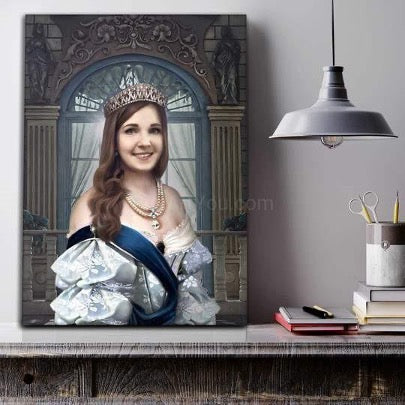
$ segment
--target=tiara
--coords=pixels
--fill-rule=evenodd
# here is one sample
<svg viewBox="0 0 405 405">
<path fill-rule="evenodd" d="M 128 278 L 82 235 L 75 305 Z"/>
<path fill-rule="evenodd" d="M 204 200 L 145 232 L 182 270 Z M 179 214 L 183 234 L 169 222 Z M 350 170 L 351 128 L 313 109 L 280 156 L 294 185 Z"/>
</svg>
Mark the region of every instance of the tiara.
<svg viewBox="0 0 405 405">
<path fill-rule="evenodd" d="M 130 86 L 111 97 L 106 103 L 104 107 L 104 115 L 107 116 L 116 110 L 126 105 L 139 101 L 147 101 L 155 103 L 165 108 L 167 104 L 167 97 L 159 90 L 155 87 L 149 84 L 145 83 L 137 83 L 137 84 Z"/>
</svg>

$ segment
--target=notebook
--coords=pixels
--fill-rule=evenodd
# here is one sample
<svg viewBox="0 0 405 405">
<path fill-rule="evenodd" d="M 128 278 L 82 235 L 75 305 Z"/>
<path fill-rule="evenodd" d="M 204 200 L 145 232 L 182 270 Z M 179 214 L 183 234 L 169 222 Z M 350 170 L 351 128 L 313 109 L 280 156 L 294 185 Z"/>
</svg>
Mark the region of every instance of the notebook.
<svg viewBox="0 0 405 405">
<path fill-rule="evenodd" d="M 331 318 L 323 319 L 316 316 L 303 311 L 302 307 L 280 307 L 279 310 L 280 313 L 288 323 L 292 325 L 297 324 L 312 324 L 323 325 L 327 324 L 334 325 L 339 324 L 343 325 L 348 324 L 357 324 L 358 322 L 357 317 L 349 310 L 345 308 L 333 307 L 324 307 L 335 315 Z"/>
</svg>

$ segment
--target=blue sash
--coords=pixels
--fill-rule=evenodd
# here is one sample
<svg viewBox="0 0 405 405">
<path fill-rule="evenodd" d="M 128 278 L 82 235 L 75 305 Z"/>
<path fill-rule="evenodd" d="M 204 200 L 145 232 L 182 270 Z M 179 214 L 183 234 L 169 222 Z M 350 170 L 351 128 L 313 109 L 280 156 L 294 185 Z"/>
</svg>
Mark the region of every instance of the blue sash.
<svg viewBox="0 0 405 405">
<path fill-rule="evenodd" d="M 157 325 L 168 325 L 173 323 L 176 314 L 178 281 L 164 257 L 158 249 L 146 238 L 140 233 L 132 228 L 122 225 L 121 228 L 113 241 L 113 243 L 120 247 L 146 266 L 160 281 L 167 293 L 166 300 L 164 304 L 158 311 L 148 314 L 141 307 L 132 302 L 133 311 L 128 325 L 138 325 L 142 326 Z M 94 236 L 89 225 L 80 229 L 70 236 L 68 240 L 67 249 L 82 241 L 93 238 Z"/>
</svg>

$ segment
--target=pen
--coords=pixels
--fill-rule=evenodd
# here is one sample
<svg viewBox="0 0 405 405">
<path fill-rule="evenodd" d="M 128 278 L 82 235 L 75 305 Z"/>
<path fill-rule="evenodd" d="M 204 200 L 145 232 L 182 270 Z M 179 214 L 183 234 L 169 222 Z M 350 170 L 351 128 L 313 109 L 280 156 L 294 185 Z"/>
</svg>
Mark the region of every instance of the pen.
<svg viewBox="0 0 405 405">
<path fill-rule="evenodd" d="M 394 204 L 393 215 L 393 223 L 396 224 L 398 223 L 399 215 L 399 194 L 397 190 L 397 192 L 396 199 Z"/>
<path fill-rule="evenodd" d="M 313 308 L 317 309 L 326 313 L 327 313 L 328 317 L 328 318 L 332 318 L 334 317 L 333 313 L 317 305 L 314 305 Z"/>
<path fill-rule="evenodd" d="M 334 315 L 330 312 L 318 306 L 314 306 L 310 307 L 308 306 L 304 306 L 302 307 L 303 311 L 304 311 L 311 314 L 323 319 L 332 318 L 333 316 Z"/>
</svg>

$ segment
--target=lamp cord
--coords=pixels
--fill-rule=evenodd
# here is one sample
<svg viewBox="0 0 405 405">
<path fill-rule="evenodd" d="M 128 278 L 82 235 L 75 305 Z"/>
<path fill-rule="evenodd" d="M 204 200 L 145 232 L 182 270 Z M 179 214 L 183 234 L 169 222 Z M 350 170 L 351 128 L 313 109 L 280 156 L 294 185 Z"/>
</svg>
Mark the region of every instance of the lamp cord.
<svg viewBox="0 0 405 405">
<path fill-rule="evenodd" d="M 334 0 L 330 0 L 332 1 L 332 56 L 333 66 L 335 66 L 335 46 L 334 29 Z"/>
</svg>

